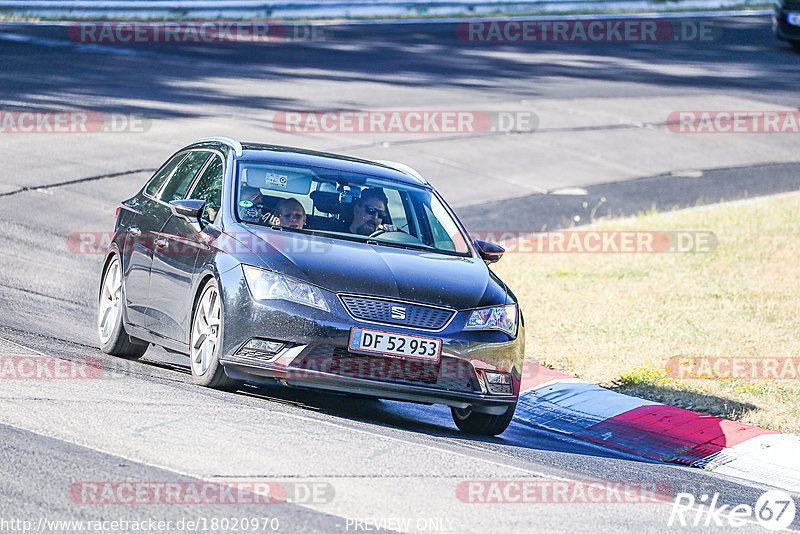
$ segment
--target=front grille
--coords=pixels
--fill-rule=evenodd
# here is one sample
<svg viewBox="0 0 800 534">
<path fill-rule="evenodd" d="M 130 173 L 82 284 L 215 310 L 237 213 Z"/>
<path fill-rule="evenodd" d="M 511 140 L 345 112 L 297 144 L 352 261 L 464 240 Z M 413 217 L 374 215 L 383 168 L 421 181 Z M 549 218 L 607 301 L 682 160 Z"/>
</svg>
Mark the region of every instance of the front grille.
<svg viewBox="0 0 800 534">
<path fill-rule="evenodd" d="M 456 311 L 424 305 L 404 303 L 405 302 L 353 296 L 341 296 L 341 299 L 351 316 L 357 319 L 373 322 L 403 326 L 428 330 L 439 330 L 443 328 L 455 313 Z"/>
<path fill-rule="evenodd" d="M 468 362 L 457 358 L 442 356 L 439 363 L 350 353 L 346 348 L 329 345 L 317 345 L 309 350 L 296 365 L 299 369 L 323 372 L 347 378 L 355 378 L 430 387 L 452 391 L 467 392 L 479 391 L 480 387 L 474 370 Z"/>
</svg>

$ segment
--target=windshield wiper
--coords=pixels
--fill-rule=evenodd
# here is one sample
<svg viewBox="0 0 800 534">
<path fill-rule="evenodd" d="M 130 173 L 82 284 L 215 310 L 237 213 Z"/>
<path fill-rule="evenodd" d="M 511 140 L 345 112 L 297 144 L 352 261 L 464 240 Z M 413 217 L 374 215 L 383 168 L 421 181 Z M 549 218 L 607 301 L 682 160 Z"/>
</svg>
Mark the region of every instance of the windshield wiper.
<svg viewBox="0 0 800 534">
<path fill-rule="evenodd" d="M 420 245 L 399 243 L 390 241 L 385 241 L 373 238 L 371 239 L 367 239 L 367 243 L 387 246 L 395 248 L 401 248 L 409 250 L 440 251 L 433 247 L 427 245 L 421 244 Z"/>
</svg>

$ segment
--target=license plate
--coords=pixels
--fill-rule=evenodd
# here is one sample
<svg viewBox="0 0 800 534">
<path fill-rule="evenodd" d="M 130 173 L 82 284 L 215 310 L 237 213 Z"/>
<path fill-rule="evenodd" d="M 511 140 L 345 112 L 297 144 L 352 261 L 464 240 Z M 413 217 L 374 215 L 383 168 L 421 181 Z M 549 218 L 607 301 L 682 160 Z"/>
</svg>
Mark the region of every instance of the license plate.
<svg viewBox="0 0 800 534">
<path fill-rule="evenodd" d="M 377 331 L 358 328 L 352 328 L 349 344 L 349 349 L 354 352 L 373 353 L 438 362 L 441 351 L 441 340 L 437 339 Z"/>
<path fill-rule="evenodd" d="M 790 12 L 787 16 L 787 20 L 789 24 L 796 26 L 800 26 L 800 13 L 794 12 Z"/>
</svg>

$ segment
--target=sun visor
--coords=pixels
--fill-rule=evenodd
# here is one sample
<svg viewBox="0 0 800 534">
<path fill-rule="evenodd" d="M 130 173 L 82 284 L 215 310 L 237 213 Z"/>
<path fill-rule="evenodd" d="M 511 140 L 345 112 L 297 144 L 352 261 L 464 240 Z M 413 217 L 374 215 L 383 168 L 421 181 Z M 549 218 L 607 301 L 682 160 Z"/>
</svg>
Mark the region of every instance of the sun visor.
<svg viewBox="0 0 800 534">
<path fill-rule="evenodd" d="M 268 164 L 257 164 L 249 163 L 243 165 L 241 169 L 241 183 L 248 186 L 263 189 L 301 195 L 309 195 L 311 188 L 312 180 L 315 176 L 314 172 L 308 169 L 291 166 Z"/>
</svg>

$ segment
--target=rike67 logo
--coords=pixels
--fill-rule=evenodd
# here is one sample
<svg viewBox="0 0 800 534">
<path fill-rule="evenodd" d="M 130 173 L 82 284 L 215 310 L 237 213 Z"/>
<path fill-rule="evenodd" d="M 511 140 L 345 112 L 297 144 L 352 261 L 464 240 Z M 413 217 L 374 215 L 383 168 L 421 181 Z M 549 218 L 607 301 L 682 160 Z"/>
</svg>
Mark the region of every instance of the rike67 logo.
<svg viewBox="0 0 800 534">
<path fill-rule="evenodd" d="M 760 496 L 754 506 L 747 504 L 720 504 L 720 493 L 702 494 L 698 499 L 691 493 L 678 493 L 675 498 L 668 521 L 668 526 L 674 526 L 709 529 L 707 527 L 752 527 L 754 523 L 770 530 L 783 530 L 793 523 L 796 513 L 796 504 L 789 494 L 780 490 L 770 490 Z"/>
</svg>

